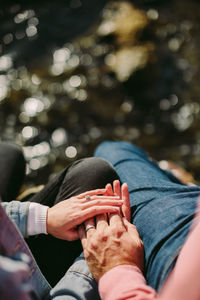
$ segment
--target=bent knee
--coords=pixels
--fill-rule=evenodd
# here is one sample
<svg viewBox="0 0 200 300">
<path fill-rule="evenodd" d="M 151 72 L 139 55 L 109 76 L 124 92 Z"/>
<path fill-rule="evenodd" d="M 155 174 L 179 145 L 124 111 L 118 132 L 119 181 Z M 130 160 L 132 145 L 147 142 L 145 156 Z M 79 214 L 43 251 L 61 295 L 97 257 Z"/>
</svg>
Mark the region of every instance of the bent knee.
<svg viewBox="0 0 200 300">
<path fill-rule="evenodd" d="M 75 162 L 70 168 L 70 177 L 72 176 L 78 178 L 79 182 L 82 181 L 82 183 L 86 186 L 91 189 L 102 188 L 108 183 L 112 183 L 114 180 L 119 179 L 119 178 L 114 168 L 109 162 L 102 158 L 92 157 L 88 157 Z"/>
<path fill-rule="evenodd" d="M 112 164 L 103 158 L 95 157 L 90 157 L 82 159 L 78 162 L 79 173 L 81 171 L 86 173 L 84 174 L 93 174 L 96 176 L 106 176 L 110 174 L 116 174 L 116 172 Z"/>
</svg>

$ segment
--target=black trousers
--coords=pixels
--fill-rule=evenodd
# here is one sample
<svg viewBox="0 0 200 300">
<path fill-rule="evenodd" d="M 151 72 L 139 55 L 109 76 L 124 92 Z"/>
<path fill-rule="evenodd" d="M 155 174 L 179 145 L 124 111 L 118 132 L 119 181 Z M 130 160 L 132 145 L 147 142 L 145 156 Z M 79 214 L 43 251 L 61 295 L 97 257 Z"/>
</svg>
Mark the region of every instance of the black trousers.
<svg viewBox="0 0 200 300">
<path fill-rule="evenodd" d="M 25 176 L 25 167 L 26 165 L 24 157 L 21 148 L 16 145 L 3 142 L 0 142 L 0 195 L 2 199 L 2 201 L 7 202 L 12 201 L 10 200 L 16 199 Z"/>
<path fill-rule="evenodd" d="M 100 158 L 91 157 L 76 161 L 68 166 L 55 177 L 55 178 L 48 182 L 42 190 L 30 198 L 29 201 L 38 203 L 50 206 L 50 207 L 63 200 L 87 191 L 93 189 L 100 188 L 104 188 L 107 183 L 112 183 L 114 180 L 119 178 L 113 167 L 106 161 Z M 83 251 L 79 240 L 71 242 L 57 239 L 50 235 L 39 235 L 27 238 L 26 241 L 34 256 L 42 272 L 51 285 L 54 286 L 62 277 L 78 255 Z M 9 174 L 13 175 L 10 169 L 7 177 L 6 185 L 9 190 L 13 185 L 12 176 L 8 176 Z M 21 165 L 18 167 L 20 171 L 24 162 L 22 158 Z M 12 199 L 3 198 L 8 201 Z M 23 180 L 23 176 L 20 177 L 21 181 Z M 18 155 L 14 156 L 18 160 Z M 20 165 L 19 161 L 15 163 Z M 5 158 L 3 163 L 6 163 Z M 23 156 L 21 152 L 20 157 Z M 2 166 L 0 164 L 0 171 Z M 16 188 L 15 195 L 17 190 Z"/>
</svg>

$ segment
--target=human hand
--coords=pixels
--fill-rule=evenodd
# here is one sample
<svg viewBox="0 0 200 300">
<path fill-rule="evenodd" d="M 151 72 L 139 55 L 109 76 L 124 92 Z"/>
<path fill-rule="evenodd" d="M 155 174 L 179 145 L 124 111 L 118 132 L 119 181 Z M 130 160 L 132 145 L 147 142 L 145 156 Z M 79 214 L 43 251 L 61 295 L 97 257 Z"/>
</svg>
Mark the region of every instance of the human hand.
<svg viewBox="0 0 200 300">
<path fill-rule="evenodd" d="M 79 237 L 76 227 L 81 224 L 86 220 L 95 216 L 99 214 L 106 213 L 110 213 L 119 212 L 123 201 L 119 200 L 119 197 L 115 196 L 106 196 L 106 189 L 98 189 L 96 190 L 92 190 L 70 198 L 59 203 L 52 207 L 48 209 L 47 214 L 47 232 L 52 235 L 58 238 L 70 241 L 78 239 Z M 90 201 L 86 200 L 86 195 L 90 195 Z"/>
<path fill-rule="evenodd" d="M 139 236 L 139 234 L 135 226 L 128 222 L 126 219 L 115 213 L 109 215 L 109 224 L 105 214 L 96 217 L 96 228 L 90 228 L 86 233 L 83 225 L 79 227 L 79 234 L 82 244 L 84 252 L 85 258 L 92 274 L 97 281 L 108 271 L 113 268 L 119 265 L 134 265 L 143 270 L 144 258 L 144 251 L 143 244 Z M 89 221 L 94 222 L 92 219 Z M 95 225 L 91 223 L 90 225 Z"/>
<path fill-rule="evenodd" d="M 130 204 L 128 187 L 126 183 L 123 183 L 121 187 L 120 185 L 120 181 L 119 180 L 115 180 L 113 183 L 113 189 L 110 183 L 106 185 L 106 187 L 107 195 L 112 196 L 117 196 L 124 201 L 121 207 L 121 212 L 123 217 L 124 216 L 130 223 L 131 217 L 131 209 Z"/>
</svg>

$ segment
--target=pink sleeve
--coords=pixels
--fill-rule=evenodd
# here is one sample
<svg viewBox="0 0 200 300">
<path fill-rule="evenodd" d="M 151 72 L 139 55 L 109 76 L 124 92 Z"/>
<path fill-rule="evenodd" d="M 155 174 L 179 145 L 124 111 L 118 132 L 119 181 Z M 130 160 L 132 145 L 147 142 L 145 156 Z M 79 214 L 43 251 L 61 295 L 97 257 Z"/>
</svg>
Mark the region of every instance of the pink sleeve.
<svg viewBox="0 0 200 300">
<path fill-rule="evenodd" d="M 171 299 L 176 300 L 200 300 L 200 225 L 200 221 L 191 231 L 186 242 L 183 247 L 177 260 L 176 266 L 170 275 L 166 283 L 157 297 L 156 292 L 151 287 L 147 286 L 141 271 L 137 267 L 129 265 L 121 265 L 114 268 L 103 275 L 99 282 L 99 289 L 100 295 L 103 300 L 124 300 L 128 299 L 141 300 L 155 299 L 163 300 L 167 300 Z"/>
<path fill-rule="evenodd" d="M 196 223 L 193 227 L 183 247 L 177 260 L 176 265 L 174 269 L 162 290 L 159 299 L 166 300 L 172 299 L 177 300 L 190 300 L 188 299 L 196 300 L 200 300 L 200 223 L 198 217 L 195 222 Z"/>
<path fill-rule="evenodd" d="M 123 300 L 128 299 L 143 300 L 156 299 L 156 293 L 151 287 L 147 286 L 144 278 L 140 269 L 135 266 L 129 265 L 119 265 L 106 273 L 102 276 L 99 282 L 99 292 L 102 300 Z"/>
</svg>

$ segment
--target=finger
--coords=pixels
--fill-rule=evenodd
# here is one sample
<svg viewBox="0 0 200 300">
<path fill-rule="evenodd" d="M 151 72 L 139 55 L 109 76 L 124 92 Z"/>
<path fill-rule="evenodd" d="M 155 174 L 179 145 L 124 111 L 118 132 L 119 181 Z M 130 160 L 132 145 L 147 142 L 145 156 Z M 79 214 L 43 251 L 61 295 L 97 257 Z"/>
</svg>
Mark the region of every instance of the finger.
<svg viewBox="0 0 200 300">
<path fill-rule="evenodd" d="M 105 229 L 108 225 L 107 214 L 99 214 L 101 215 L 97 215 L 96 218 L 96 226 L 97 230 L 105 230 Z"/>
<path fill-rule="evenodd" d="M 91 196 L 88 197 L 90 197 L 89 199 L 86 197 L 82 199 L 77 199 L 83 203 L 90 203 L 95 200 L 111 200 L 109 201 L 116 200 L 122 200 L 117 196 L 108 196 L 102 195 L 100 196 L 95 195 Z"/>
<path fill-rule="evenodd" d="M 121 189 L 119 180 L 116 180 L 113 182 L 114 194 L 119 196 L 120 198 L 121 196 Z"/>
<path fill-rule="evenodd" d="M 96 226 L 94 218 L 91 218 L 87 219 L 84 223 L 85 227 L 88 227 L 86 226 L 90 225 L 97 227 Z"/>
<path fill-rule="evenodd" d="M 92 235 L 94 230 L 96 230 L 96 226 L 94 218 L 90 218 L 88 219 L 84 222 L 86 234 L 87 238 L 91 236 Z M 87 227 L 89 226 L 93 226 L 95 227 L 91 228 L 87 231 Z"/>
<path fill-rule="evenodd" d="M 120 211 L 119 207 L 107 206 L 94 206 L 89 208 L 88 208 L 80 212 L 78 221 L 79 223 L 80 224 L 87 220 L 89 218 L 91 218 L 98 215 L 106 213 L 119 213 Z M 76 225 L 78 225 L 77 223 Z"/>
<path fill-rule="evenodd" d="M 99 199 L 103 199 L 114 200 L 118 200 L 121 198 L 118 196 L 114 196 L 116 195 L 110 196 L 105 195 L 97 196 L 99 195 L 94 195 L 90 197 L 90 201 L 92 200 Z"/>
<path fill-rule="evenodd" d="M 106 193 L 106 189 L 104 188 L 102 189 L 98 189 L 87 191 L 83 193 L 76 196 L 78 199 L 86 197 L 88 195 L 92 196 L 93 195 L 99 195 L 103 194 L 102 195 Z"/>
<path fill-rule="evenodd" d="M 125 218 L 130 222 L 131 218 L 131 210 L 129 196 L 128 185 L 125 183 L 124 183 L 121 188 L 122 196 L 122 198 L 124 202 L 122 206 L 122 213 Z"/>
<path fill-rule="evenodd" d="M 79 238 L 80 238 L 82 245 L 82 246 L 84 250 L 87 244 L 87 240 L 85 230 L 83 225 L 80 225 L 78 229 Z"/>
<path fill-rule="evenodd" d="M 122 200 L 112 200 L 108 199 L 110 200 L 98 199 L 100 200 L 93 200 L 85 202 L 82 205 L 82 209 L 86 209 L 93 206 L 114 206 L 121 207 L 123 205 L 124 201 Z"/>
<path fill-rule="evenodd" d="M 109 196 L 114 196 L 114 194 L 111 184 L 110 183 L 106 185 L 106 194 Z"/>
<path fill-rule="evenodd" d="M 112 228 L 112 226 L 120 228 L 124 228 L 124 223 L 123 223 L 121 215 L 118 213 L 111 213 L 109 217 L 109 223 Z"/>
<path fill-rule="evenodd" d="M 127 231 L 131 233 L 131 234 L 136 236 L 139 237 L 139 234 L 135 225 L 131 224 L 130 222 L 125 219 L 127 218 L 123 218 L 122 220 Z"/>
</svg>

